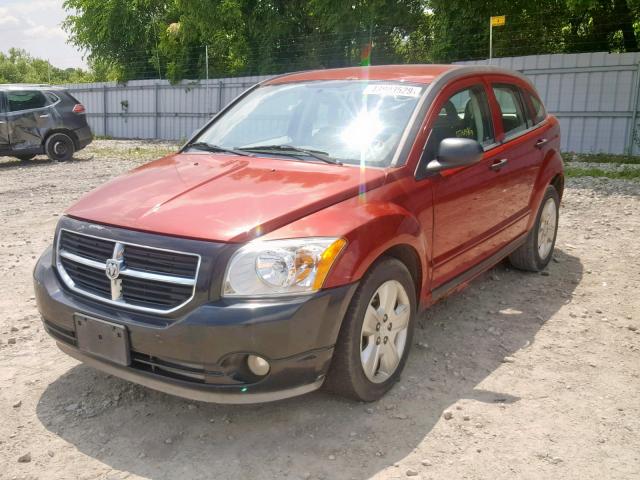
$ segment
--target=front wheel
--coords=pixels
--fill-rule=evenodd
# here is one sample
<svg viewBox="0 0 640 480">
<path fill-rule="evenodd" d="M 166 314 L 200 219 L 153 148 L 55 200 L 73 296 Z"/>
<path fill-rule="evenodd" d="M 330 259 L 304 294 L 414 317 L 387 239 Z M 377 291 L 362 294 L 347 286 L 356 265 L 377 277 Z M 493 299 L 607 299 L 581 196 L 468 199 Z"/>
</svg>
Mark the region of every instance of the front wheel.
<svg viewBox="0 0 640 480">
<path fill-rule="evenodd" d="M 543 270 L 549 263 L 553 254 L 557 233 L 559 214 L 559 196 L 557 191 L 554 186 L 549 185 L 542 200 L 534 225 L 527 237 L 526 242 L 509 256 L 510 263 L 518 269 L 536 272 Z"/>
<path fill-rule="evenodd" d="M 399 378 L 407 359 L 412 341 L 416 307 L 416 292 L 413 280 L 406 266 L 396 258 L 385 258 L 380 261 L 365 275 L 352 300 L 343 323 L 326 384 L 330 390 L 343 396 L 362 401 L 374 401 L 383 396 Z"/>
<path fill-rule="evenodd" d="M 53 161 L 66 161 L 70 160 L 75 152 L 75 146 L 71 137 L 63 133 L 55 133 L 48 137 L 45 143 L 45 150 L 48 157 Z"/>
</svg>

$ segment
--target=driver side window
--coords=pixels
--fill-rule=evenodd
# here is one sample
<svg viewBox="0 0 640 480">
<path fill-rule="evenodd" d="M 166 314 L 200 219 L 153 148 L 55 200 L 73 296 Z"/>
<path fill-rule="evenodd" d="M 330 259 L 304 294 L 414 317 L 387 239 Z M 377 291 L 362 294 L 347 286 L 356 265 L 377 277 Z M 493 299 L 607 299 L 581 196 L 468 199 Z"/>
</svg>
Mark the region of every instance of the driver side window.
<svg viewBox="0 0 640 480">
<path fill-rule="evenodd" d="M 451 96 L 443 105 L 432 126 L 421 162 L 421 169 L 430 161 L 436 158 L 440 144 L 445 138 L 467 138 L 476 140 L 484 147 L 495 143 L 493 127 L 490 110 L 485 89 L 481 84 L 462 90 Z"/>
</svg>

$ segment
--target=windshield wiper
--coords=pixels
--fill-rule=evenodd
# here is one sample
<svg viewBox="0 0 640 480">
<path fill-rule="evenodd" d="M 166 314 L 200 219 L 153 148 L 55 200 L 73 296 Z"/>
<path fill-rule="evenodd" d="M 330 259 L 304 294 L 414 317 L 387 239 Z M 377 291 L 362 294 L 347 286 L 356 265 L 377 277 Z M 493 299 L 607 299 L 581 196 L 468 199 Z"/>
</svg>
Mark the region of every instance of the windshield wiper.
<svg viewBox="0 0 640 480">
<path fill-rule="evenodd" d="M 249 153 L 237 149 L 231 148 L 222 147 L 217 145 L 210 144 L 206 142 L 192 142 L 194 143 L 189 143 L 183 148 L 193 148 L 205 151 L 212 152 L 229 153 L 242 156 L 254 156 Z"/>
<path fill-rule="evenodd" d="M 338 165 L 342 165 L 342 162 L 328 156 L 327 152 L 318 151 L 318 150 L 307 149 L 289 145 L 258 145 L 260 146 L 241 147 L 240 150 L 256 152 L 278 152 L 284 154 L 288 152 L 293 152 L 306 155 L 330 164 Z"/>
</svg>

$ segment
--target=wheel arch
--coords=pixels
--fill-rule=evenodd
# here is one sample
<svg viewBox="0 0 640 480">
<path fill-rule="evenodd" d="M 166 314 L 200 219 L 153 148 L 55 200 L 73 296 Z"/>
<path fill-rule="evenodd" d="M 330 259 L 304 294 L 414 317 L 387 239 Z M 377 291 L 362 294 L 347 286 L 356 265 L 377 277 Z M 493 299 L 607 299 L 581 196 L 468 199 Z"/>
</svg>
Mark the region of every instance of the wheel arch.
<svg viewBox="0 0 640 480">
<path fill-rule="evenodd" d="M 562 200 L 564 189 L 564 175 L 561 173 L 557 173 L 553 178 L 550 183 L 550 184 L 554 186 L 554 187 L 558 193 L 560 200 Z"/>
<path fill-rule="evenodd" d="M 397 259 L 405 265 L 409 271 L 414 282 L 416 297 L 419 301 L 422 287 L 423 275 L 422 267 L 419 255 L 415 248 L 408 244 L 404 243 L 392 246 L 382 253 L 369 267 L 369 269 L 378 261 L 386 257 L 391 257 Z"/>
<path fill-rule="evenodd" d="M 542 163 L 533 189 L 531 195 L 529 207 L 532 213 L 527 227 L 527 231 L 531 229 L 535 221 L 536 215 L 546 190 L 549 185 L 554 185 L 558 193 L 561 200 L 564 189 L 564 167 L 562 158 L 559 152 L 555 149 L 548 152 Z"/>
<path fill-rule="evenodd" d="M 60 133 L 65 134 L 69 136 L 72 140 L 74 144 L 74 147 L 77 151 L 79 148 L 79 140 L 76 134 L 71 130 L 64 128 L 56 128 L 49 130 L 43 138 L 42 145 L 44 150 L 46 142 L 53 134 Z"/>
</svg>

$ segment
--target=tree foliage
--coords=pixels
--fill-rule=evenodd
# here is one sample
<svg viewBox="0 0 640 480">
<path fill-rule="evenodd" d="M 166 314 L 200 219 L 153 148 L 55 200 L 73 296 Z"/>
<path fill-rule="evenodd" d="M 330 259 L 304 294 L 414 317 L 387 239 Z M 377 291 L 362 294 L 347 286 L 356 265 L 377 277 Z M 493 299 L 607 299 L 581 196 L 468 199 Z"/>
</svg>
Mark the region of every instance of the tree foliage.
<svg viewBox="0 0 640 480">
<path fill-rule="evenodd" d="M 491 15 L 507 15 L 506 26 L 494 30 L 494 51 L 497 56 L 511 56 L 550 53 L 572 53 L 602 51 L 619 52 L 638 51 L 637 37 L 640 24 L 640 0 L 554 0 L 520 1 L 498 0 L 474 3 L 474 8 L 470 9 L 465 3 L 457 0 L 430 0 L 434 22 L 432 32 L 435 40 L 434 57 L 441 61 L 449 61 L 484 58 L 488 55 L 489 32 L 488 23 Z"/>
<path fill-rule="evenodd" d="M 267 74 L 312 68 L 337 67 L 358 64 L 361 46 L 373 41 L 373 63 L 440 62 L 484 58 L 488 55 L 490 15 L 507 15 L 507 25 L 494 31 L 494 56 L 501 56 L 592 51 L 637 51 L 640 22 L 640 0 L 465 0 L 217 0 L 66 0 L 64 4 L 70 13 L 64 25 L 75 45 L 89 52 L 88 61 L 97 75 L 120 80 L 143 78 L 167 78 L 174 81 L 186 78 L 204 78 L 207 65 L 210 77 L 249 74 Z M 205 54 L 205 44 L 208 50 L 208 63 Z"/>
<path fill-rule="evenodd" d="M 70 69 L 62 69 L 54 67 L 46 60 L 31 57 L 26 51 L 19 49 L 12 48 L 5 54 L 0 51 L 0 83 L 78 83 L 82 82 L 95 81 L 95 76 L 80 69 L 68 68 Z"/>
</svg>

